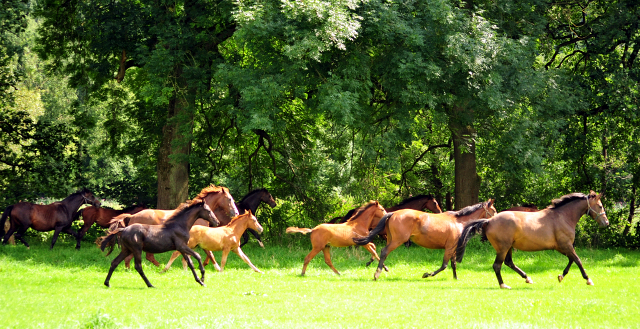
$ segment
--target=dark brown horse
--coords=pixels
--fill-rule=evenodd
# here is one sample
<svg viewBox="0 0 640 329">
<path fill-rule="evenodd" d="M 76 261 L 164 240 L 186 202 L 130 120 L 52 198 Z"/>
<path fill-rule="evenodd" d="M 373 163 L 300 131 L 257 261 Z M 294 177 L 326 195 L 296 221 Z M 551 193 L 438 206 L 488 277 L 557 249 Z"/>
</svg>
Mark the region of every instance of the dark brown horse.
<svg viewBox="0 0 640 329">
<path fill-rule="evenodd" d="M 321 250 L 324 254 L 325 262 L 336 274 L 340 274 L 332 264 L 330 254 L 330 246 L 339 247 L 346 247 L 355 245 L 352 238 L 367 234 L 372 226 L 386 214 L 384 208 L 376 201 L 371 201 L 367 204 L 359 208 L 355 215 L 345 223 L 337 224 L 331 224 L 327 223 L 321 224 L 312 229 L 306 228 L 290 227 L 286 229 L 286 233 L 301 233 L 305 234 L 310 233 L 310 238 L 312 245 L 312 251 L 305 257 L 301 275 L 305 275 L 308 264 Z M 372 257 L 367 266 L 375 259 L 379 259 L 374 244 L 370 242 L 363 245 L 371 253 Z"/>
<path fill-rule="evenodd" d="M 103 228 L 109 228 L 111 220 L 117 216 L 123 214 L 134 214 L 147 208 L 145 205 L 134 205 L 122 210 L 116 210 L 111 208 L 90 206 L 79 210 L 74 216 L 74 221 L 82 217 L 84 223 L 82 227 L 78 232 L 78 238 L 81 240 L 89 229 L 94 223 Z"/>
<path fill-rule="evenodd" d="M 353 239 L 355 243 L 359 245 L 370 243 L 373 238 L 386 227 L 387 231 L 387 244 L 381 252 L 378 268 L 374 276 L 375 281 L 384 267 L 384 262 L 389 253 L 410 239 L 416 244 L 429 249 L 445 249 L 443 262 L 440 268 L 431 273 L 427 272 L 423 274 L 423 278 L 434 276 L 446 268 L 450 259 L 454 278 L 457 278 L 456 271 L 455 257 L 456 244 L 466 222 L 480 218 L 489 218 L 496 213 L 492 199 L 487 200 L 489 201 L 466 207 L 456 212 L 451 211 L 444 213 L 432 214 L 410 209 L 403 209 L 390 213 L 383 217 L 375 228 L 366 237 Z"/>
<path fill-rule="evenodd" d="M 267 204 L 272 208 L 276 207 L 276 203 L 273 197 L 268 191 L 269 190 L 262 188 L 264 189 L 257 189 L 250 192 L 241 199 L 236 205 L 240 214 L 250 210 L 252 214 L 256 214 L 257 209 L 259 205 L 263 202 Z M 264 249 L 264 245 L 259 234 L 254 230 L 248 227 L 247 231 L 253 235 L 257 239 L 260 246 Z M 242 236 L 242 242 L 239 247 L 243 246 L 248 242 L 249 238 L 248 232 L 244 232 Z M 219 219 L 222 221 L 219 215 Z"/>
<path fill-rule="evenodd" d="M 395 211 L 401 209 L 408 209 L 421 210 L 427 209 L 434 213 L 443 213 L 438 203 L 433 195 L 429 194 L 430 195 L 420 195 L 413 197 L 408 198 L 402 201 L 398 204 L 391 207 L 384 209 L 387 213 Z M 345 216 L 341 217 L 335 217 L 326 223 L 343 223 L 350 219 L 354 212 L 360 208 L 354 208 L 349 211 Z"/>
<path fill-rule="evenodd" d="M 206 220 L 213 226 L 218 226 L 218 222 L 210 207 L 202 200 L 186 203 L 176 210 L 172 216 L 161 225 L 132 224 L 124 228 L 119 228 L 111 232 L 102 240 L 101 247 L 102 251 L 116 235 L 120 234 L 121 245 L 122 251 L 112 262 L 104 283 L 108 288 L 111 275 L 117 266 L 129 255 L 133 255 L 135 262 L 135 268 L 149 288 L 153 287 L 143 272 L 141 262 L 141 255 L 142 251 L 150 253 L 160 253 L 174 250 L 178 250 L 184 256 L 190 255 L 195 257 L 199 263 L 201 278 L 198 278 L 190 258 L 187 258 L 187 263 L 191 270 L 196 281 L 203 286 L 205 272 L 200 255 L 188 247 L 189 232 L 197 219 L 202 218 Z"/>
<path fill-rule="evenodd" d="M 60 232 L 64 232 L 75 237 L 77 241 L 76 249 L 80 248 L 81 237 L 71 228 L 74 215 L 82 204 L 90 204 L 97 207 L 100 205 L 100 201 L 90 191 L 85 188 L 68 196 L 64 200 L 47 205 L 41 205 L 25 202 L 21 202 L 10 206 L 6 208 L 0 220 L 0 235 L 4 235 L 3 243 L 6 244 L 9 238 L 15 231 L 15 238 L 22 242 L 29 249 L 29 245 L 25 240 L 23 235 L 30 227 L 38 231 L 54 231 L 50 249 L 52 249 L 56 242 Z M 5 235 L 4 228 L 6 217 L 10 217 L 11 226 Z"/>
<path fill-rule="evenodd" d="M 575 228 L 577 223 L 583 215 L 588 214 L 602 227 L 607 226 L 609 223 L 600 200 L 602 195 L 591 191 L 589 195 L 578 193 L 569 194 L 552 201 L 552 205 L 538 212 L 502 212 L 490 219 L 486 219 L 469 222 L 465 227 L 457 244 L 457 261 L 461 262 L 469 239 L 481 230 L 483 239 L 489 241 L 496 251 L 496 256 L 493 266 L 500 288 L 511 289 L 503 281 L 501 275 L 501 269 L 503 262 L 525 279 L 527 283 L 532 283 L 531 278 L 513 263 L 512 256 L 513 248 L 524 251 L 556 250 L 569 258 L 569 262 L 562 275 L 557 276 L 560 283 L 568 273 L 572 263 L 576 263 L 588 285 L 593 285 L 592 281 L 587 275 L 573 245 L 575 237 Z"/>
</svg>

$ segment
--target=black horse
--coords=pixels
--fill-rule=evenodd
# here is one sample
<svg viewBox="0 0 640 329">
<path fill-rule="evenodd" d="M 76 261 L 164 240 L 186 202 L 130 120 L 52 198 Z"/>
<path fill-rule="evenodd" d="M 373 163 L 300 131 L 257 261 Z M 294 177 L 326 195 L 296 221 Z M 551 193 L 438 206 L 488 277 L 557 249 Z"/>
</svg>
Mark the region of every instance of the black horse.
<svg viewBox="0 0 640 329">
<path fill-rule="evenodd" d="M 219 222 L 209 206 L 203 200 L 190 203 L 185 203 L 168 219 L 161 225 L 133 224 L 124 228 L 118 228 L 108 234 L 101 243 L 100 247 L 103 251 L 110 241 L 120 233 L 121 252 L 112 262 L 104 284 L 108 287 L 111 275 L 117 266 L 128 256 L 133 254 L 135 262 L 135 268 L 149 288 L 153 286 L 142 271 L 141 256 L 142 251 L 155 254 L 173 250 L 177 250 L 183 255 L 195 278 L 196 282 L 204 286 L 204 278 L 205 274 L 200 255 L 188 247 L 189 231 L 198 218 L 206 219 L 213 227 L 218 226 Z M 198 261 L 202 279 L 199 279 L 191 261 L 186 255 L 194 256 Z"/>
<path fill-rule="evenodd" d="M 0 220 L 0 235 L 4 235 L 3 244 L 6 244 L 13 233 L 15 232 L 15 238 L 20 241 L 29 249 L 29 245 L 25 240 L 23 235 L 30 227 L 38 231 L 48 231 L 55 230 L 50 247 L 51 250 L 56 242 L 60 232 L 64 232 L 73 236 L 77 241 L 76 249 L 80 249 L 81 236 L 71 229 L 71 225 L 74 219 L 74 215 L 82 204 L 90 204 L 98 208 L 101 202 L 88 190 L 85 188 L 70 195 L 62 201 L 53 203 L 48 205 L 39 205 L 26 202 L 21 202 L 10 206 L 6 208 Z M 5 234 L 4 230 L 5 222 L 8 217 L 10 217 L 10 228 Z"/>
<path fill-rule="evenodd" d="M 250 210 L 252 214 L 255 214 L 260 203 L 263 202 L 267 204 L 272 208 L 276 207 L 276 202 L 272 196 L 267 190 L 266 188 L 253 190 L 249 193 L 239 201 L 236 205 L 240 214 Z M 264 249 L 264 245 L 261 239 L 259 233 L 249 227 L 245 232 L 242 237 L 242 242 L 240 246 L 241 247 L 245 245 L 248 242 L 249 238 L 247 231 L 251 233 L 258 241 L 259 245 Z"/>
</svg>

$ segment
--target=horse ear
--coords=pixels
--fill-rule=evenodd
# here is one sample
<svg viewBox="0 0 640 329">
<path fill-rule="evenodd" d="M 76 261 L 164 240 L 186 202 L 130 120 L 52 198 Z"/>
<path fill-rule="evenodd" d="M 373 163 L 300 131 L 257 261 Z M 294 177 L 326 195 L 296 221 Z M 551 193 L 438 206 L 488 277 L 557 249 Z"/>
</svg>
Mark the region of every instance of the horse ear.
<svg viewBox="0 0 640 329">
<path fill-rule="evenodd" d="M 488 207 L 491 207 L 493 204 L 495 200 L 493 199 L 488 199 L 487 204 Z"/>
</svg>

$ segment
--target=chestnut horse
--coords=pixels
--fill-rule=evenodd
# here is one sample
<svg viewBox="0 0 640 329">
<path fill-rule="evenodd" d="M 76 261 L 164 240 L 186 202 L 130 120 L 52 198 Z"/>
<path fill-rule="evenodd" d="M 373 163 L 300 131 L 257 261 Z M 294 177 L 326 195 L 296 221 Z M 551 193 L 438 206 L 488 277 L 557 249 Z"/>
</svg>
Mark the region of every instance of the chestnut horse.
<svg viewBox="0 0 640 329">
<path fill-rule="evenodd" d="M 241 249 L 240 238 L 246 230 L 250 228 L 260 233 L 264 230 L 255 217 L 250 210 L 243 214 L 235 217 L 226 226 L 214 227 L 207 227 L 198 225 L 194 225 L 190 231 L 190 237 L 188 243 L 189 248 L 194 248 L 199 245 L 212 259 L 214 268 L 220 272 L 222 272 L 226 263 L 229 252 L 233 251 L 256 272 L 264 273 L 255 267 Z M 175 251 L 163 270 L 164 273 L 169 269 L 172 263 L 181 253 Z M 211 251 L 222 251 L 222 255 L 220 267 L 216 262 Z M 186 271 L 187 264 L 183 257 L 183 267 Z"/>
<path fill-rule="evenodd" d="M 62 201 L 52 203 L 48 205 L 41 205 L 25 202 L 21 202 L 10 206 L 6 208 L 0 220 L 0 235 L 4 235 L 3 244 L 6 244 L 13 233 L 15 232 L 15 238 L 22 242 L 29 249 L 29 245 L 25 240 L 23 235 L 30 227 L 38 231 L 54 231 L 50 249 L 52 249 L 58 238 L 60 232 L 64 232 L 75 237 L 77 241 L 76 249 L 80 249 L 81 238 L 71 227 L 74 215 L 82 204 L 90 204 L 99 208 L 100 202 L 88 189 L 85 188 L 70 195 Z M 4 228 L 7 217 L 10 217 L 11 226 L 5 235 Z"/>
<path fill-rule="evenodd" d="M 321 224 L 312 229 L 304 228 L 290 227 L 286 229 L 286 233 L 311 233 L 310 237 L 312 245 L 312 251 L 305 257 L 301 275 L 304 275 L 309 262 L 322 250 L 324 254 L 325 262 L 336 274 L 341 275 L 332 264 L 330 254 L 330 246 L 339 247 L 354 246 L 353 237 L 366 235 L 371 227 L 387 213 L 377 201 L 371 201 L 360 209 L 347 222 L 339 224 Z M 364 246 L 372 255 L 371 259 L 366 265 L 368 266 L 374 259 L 380 259 L 377 254 L 375 245 L 370 242 Z"/>
<path fill-rule="evenodd" d="M 382 249 L 379 262 L 378 268 L 374 275 L 374 280 L 377 280 L 384 265 L 385 260 L 389 253 L 408 240 L 412 241 L 416 244 L 429 249 L 445 249 L 442 266 L 432 273 L 427 272 L 423 274 L 423 278 L 434 276 L 446 268 L 450 259 L 454 278 L 457 279 L 455 257 L 456 244 L 466 222 L 481 218 L 489 218 L 495 214 L 494 200 L 490 199 L 485 202 L 466 207 L 456 212 L 450 211 L 439 214 L 431 214 L 409 209 L 402 209 L 385 215 L 367 237 L 353 239 L 356 244 L 363 245 L 368 243 L 381 231 L 385 228 L 387 229 L 387 245 Z"/>
<path fill-rule="evenodd" d="M 215 212 L 221 211 L 230 218 L 237 216 L 238 212 L 233 198 L 226 187 L 210 185 L 202 190 L 192 201 L 203 200 Z M 147 209 L 139 212 L 133 215 L 127 214 L 120 215 L 113 219 L 110 223 L 115 224 L 121 227 L 137 223 L 151 225 L 159 225 L 172 216 L 175 210 L 167 210 Z M 146 258 L 156 266 L 160 266 L 152 253 L 146 253 Z M 207 226 L 209 225 L 206 221 L 200 220 L 194 224 Z M 125 261 L 126 268 L 129 268 L 131 257 L 128 257 Z M 116 227 L 111 227 L 112 230 Z"/>
<path fill-rule="evenodd" d="M 187 261 L 196 281 L 203 286 L 205 271 L 199 254 L 195 252 L 187 246 L 190 230 L 198 218 L 204 218 L 215 227 L 219 224 L 209 206 L 202 199 L 186 203 L 174 211 L 173 215 L 161 225 L 132 224 L 124 228 L 117 228 L 104 238 L 101 244 L 102 251 L 116 235 L 120 235 L 121 252 L 112 262 L 104 283 L 108 288 L 111 275 L 117 266 L 129 255 L 133 255 L 135 262 L 135 268 L 149 288 L 153 287 L 143 272 L 141 262 L 141 252 L 160 253 L 173 250 L 177 250 L 184 255 L 193 255 L 199 263 L 201 278 L 198 278 L 190 258 Z"/>
<path fill-rule="evenodd" d="M 573 245 L 575 237 L 575 226 L 583 215 L 588 214 L 602 227 L 606 227 L 609 223 L 601 202 L 601 195 L 591 191 L 589 195 L 578 193 L 568 194 L 558 199 L 553 200 L 551 205 L 545 209 L 538 212 L 502 212 L 490 219 L 469 222 L 465 227 L 457 245 L 457 262 L 462 261 L 468 240 L 481 229 L 483 240 L 488 240 L 496 251 L 496 256 L 493 266 L 500 288 L 511 289 L 503 281 L 501 275 L 501 269 L 503 262 L 525 279 L 527 284 L 532 282 L 531 278 L 513 263 L 512 256 L 513 248 L 524 251 L 556 250 L 569 258 L 569 262 L 562 274 L 557 277 L 560 283 L 567 274 L 572 264 L 576 263 L 588 285 L 593 285 L 592 281 L 587 275 Z"/>
<path fill-rule="evenodd" d="M 84 223 L 81 229 L 78 231 L 79 239 L 82 239 L 89 229 L 94 223 L 103 228 L 109 228 L 111 220 L 115 217 L 122 214 L 134 214 L 142 210 L 146 209 L 146 205 L 134 205 L 122 210 L 116 210 L 111 208 L 90 206 L 79 210 L 74 216 L 74 220 L 78 220 L 81 215 Z"/>
<path fill-rule="evenodd" d="M 413 209 L 422 211 L 423 209 L 427 209 L 434 213 L 443 213 L 437 201 L 433 195 L 429 194 L 430 195 L 420 195 L 413 197 L 408 198 L 402 201 L 398 204 L 388 208 L 384 208 L 386 212 L 392 212 L 401 209 Z M 349 211 L 344 217 L 335 217 L 326 223 L 343 223 L 347 221 L 359 208 L 354 208 Z"/>
</svg>

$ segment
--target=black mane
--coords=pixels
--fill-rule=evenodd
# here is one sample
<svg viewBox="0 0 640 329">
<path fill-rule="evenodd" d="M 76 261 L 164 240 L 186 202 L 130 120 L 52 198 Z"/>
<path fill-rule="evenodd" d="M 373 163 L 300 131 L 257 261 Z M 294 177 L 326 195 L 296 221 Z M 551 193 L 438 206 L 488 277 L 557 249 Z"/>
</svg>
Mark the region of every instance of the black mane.
<svg viewBox="0 0 640 329">
<path fill-rule="evenodd" d="M 401 206 L 414 201 L 425 198 L 428 199 L 434 199 L 434 196 L 430 194 L 426 195 L 423 194 L 416 196 L 405 199 L 395 206 Z"/>
<path fill-rule="evenodd" d="M 552 204 L 547 208 L 551 209 L 557 209 L 567 204 L 579 199 L 584 200 L 590 197 L 582 193 L 572 193 L 563 196 L 558 199 L 556 199 L 552 200 Z"/>
<path fill-rule="evenodd" d="M 256 189 L 250 192 L 246 195 L 240 200 L 240 203 L 244 201 L 249 197 L 256 193 L 261 192 L 263 191 L 268 193 L 267 189 L 266 188 L 262 188 L 260 189 Z"/>
<path fill-rule="evenodd" d="M 369 203 L 357 209 L 358 210 L 354 212 L 356 213 L 348 219 L 347 222 L 354 220 L 365 211 L 369 208 L 375 205 L 379 205 L 377 201 L 370 201 Z"/>
<path fill-rule="evenodd" d="M 205 204 L 204 200 L 200 200 L 194 201 L 190 200 L 186 202 L 181 204 L 175 211 L 172 216 L 167 219 L 164 224 L 165 226 L 170 223 L 174 222 L 178 218 L 189 211 L 190 210 L 196 207 L 202 206 Z"/>
<path fill-rule="evenodd" d="M 468 206 L 456 212 L 453 212 L 453 216 L 460 217 L 464 216 L 469 215 L 481 208 L 482 208 L 487 205 L 487 202 L 482 202 L 477 204 L 469 206 Z"/>
</svg>

